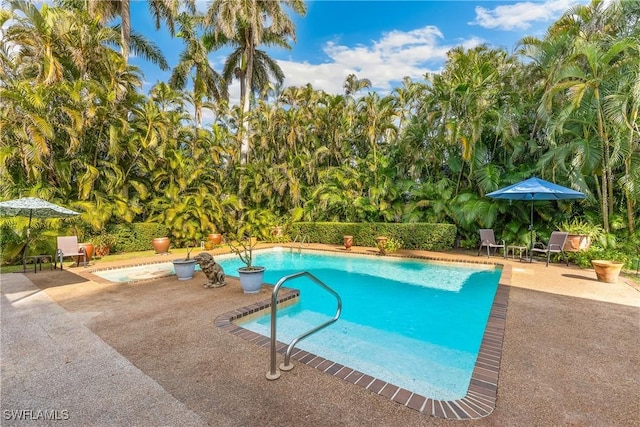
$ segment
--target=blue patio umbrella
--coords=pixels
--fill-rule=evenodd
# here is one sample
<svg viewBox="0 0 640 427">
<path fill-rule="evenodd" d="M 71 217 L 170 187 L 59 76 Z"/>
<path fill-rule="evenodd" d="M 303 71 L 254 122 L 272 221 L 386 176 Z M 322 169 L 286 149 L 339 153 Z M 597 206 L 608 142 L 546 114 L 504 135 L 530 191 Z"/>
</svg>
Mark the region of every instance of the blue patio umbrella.
<svg viewBox="0 0 640 427">
<path fill-rule="evenodd" d="M 582 193 L 575 190 L 552 183 L 536 177 L 533 177 L 487 194 L 487 196 L 497 199 L 520 200 L 527 200 L 531 201 L 531 207 L 530 224 L 529 229 L 531 233 L 531 246 L 533 246 L 533 201 L 538 200 L 556 200 L 581 199 L 587 197 Z"/>
</svg>

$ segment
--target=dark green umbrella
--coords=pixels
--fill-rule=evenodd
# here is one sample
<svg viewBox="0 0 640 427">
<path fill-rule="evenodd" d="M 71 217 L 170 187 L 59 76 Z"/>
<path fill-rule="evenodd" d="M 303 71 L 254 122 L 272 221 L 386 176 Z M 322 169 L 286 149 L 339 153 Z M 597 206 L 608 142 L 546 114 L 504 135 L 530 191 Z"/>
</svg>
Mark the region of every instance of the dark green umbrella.
<svg viewBox="0 0 640 427">
<path fill-rule="evenodd" d="M 23 258 L 26 257 L 27 246 L 29 242 L 31 222 L 32 218 L 38 218 L 42 219 L 51 218 L 69 217 L 81 214 L 74 211 L 46 201 L 42 199 L 33 197 L 25 197 L 17 199 L 0 202 L 0 216 L 20 216 L 29 217 L 29 224 L 27 230 L 27 240 L 25 244 L 25 248 L 23 254 Z"/>
</svg>

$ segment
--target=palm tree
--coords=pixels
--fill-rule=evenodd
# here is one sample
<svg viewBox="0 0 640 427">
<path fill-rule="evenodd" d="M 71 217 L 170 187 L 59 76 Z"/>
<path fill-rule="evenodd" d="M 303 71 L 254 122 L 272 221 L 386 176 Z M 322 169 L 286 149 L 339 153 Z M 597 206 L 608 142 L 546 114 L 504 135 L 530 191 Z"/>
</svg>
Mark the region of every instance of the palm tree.
<svg viewBox="0 0 640 427">
<path fill-rule="evenodd" d="M 132 33 L 130 21 L 130 0 L 88 0 L 88 11 L 93 16 L 98 15 L 103 24 L 118 16 L 121 18 L 120 30 L 121 32 L 121 53 L 126 62 L 128 60 L 132 39 Z M 171 0 L 148 0 L 148 4 L 151 12 L 155 20 L 156 29 L 159 29 L 163 20 L 165 22 L 172 37 L 175 33 L 175 20 L 181 6 L 183 6 L 192 13 L 195 13 L 195 0 L 183 0 L 179 1 Z M 169 69 L 165 62 L 157 62 L 163 70 Z M 138 42 L 139 38 L 135 42 L 135 49 L 139 50 Z M 83 0 L 80 4 L 85 4 Z"/>
<path fill-rule="evenodd" d="M 195 123 L 198 128 L 202 125 L 202 115 L 203 101 L 205 97 L 210 100 L 228 100 L 227 84 L 223 77 L 213 69 L 207 57 L 211 50 L 207 48 L 198 33 L 198 29 L 202 24 L 202 17 L 190 15 L 183 13 L 177 18 L 180 28 L 178 35 L 185 43 L 185 50 L 181 53 L 179 61 L 173 70 L 168 83 L 172 88 L 184 89 L 190 76 L 193 83 L 192 99 L 195 111 Z"/>
<path fill-rule="evenodd" d="M 250 0 L 236 1 L 214 0 L 210 5 L 207 12 L 207 24 L 212 25 L 215 32 L 222 35 L 228 39 L 238 40 L 238 46 L 242 48 L 239 77 L 244 81 L 245 94 L 241 100 L 243 117 L 242 122 L 241 155 L 241 162 L 245 164 L 249 150 L 249 119 L 248 114 L 251 108 L 251 93 L 252 93 L 256 52 L 259 46 L 265 43 L 265 35 L 274 34 L 284 39 L 290 36 L 295 42 L 295 25 L 283 9 L 283 5 L 287 6 L 294 12 L 303 16 L 306 12 L 306 6 L 302 0 L 278 0 L 268 1 Z"/>
<path fill-rule="evenodd" d="M 36 81 L 49 84 L 62 80 L 63 66 L 57 53 L 56 44 L 58 40 L 59 31 L 65 24 L 65 12 L 56 8 L 52 8 L 45 4 L 39 9 L 33 3 L 22 0 L 10 0 L 9 4 L 13 13 L 14 24 L 5 31 L 6 42 L 21 46 L 20 56 L 23 69 L 29 68 L 29 72 Z"/>
<path fill-rule="evenodd" d="M 355 74 L 349 74 L 345 80 L 345 82 L 343 86 L 345 90 L 345 95 L 348 97 L 353 98 L 357 92 L 362 91 L 360 90 L 371 88 L 372 84 L 370 80 L 365 78 L 359 80 Z"/>
<path fill-rule="evenodd" d="M 223 34 L 217 34 L 214 32 L 209 32 L 203 36 L 203 43 L 210 49 L 217 50 L 226 46 L 230 46 L 235 48 L 226 59 L 222 74 L 225 80 L 230 82 L 235 78 L 240 81 L 240 99 L 244 99 L 247 89 L 246 84 L 248 80 L 244 78 L 243 57 L 247 47 L 243 44 L 247 39 L 243 33 L 246 29 L 238 28 L 238 38 L 230 39 Z M 283 83 L 284 79 L 284 74 L 277 62 L 267 55 L 265 51 L 259 49 L 255 49 L 253 68 L 253 75 L 251 79 L 252 87 L 248 90 L 253 94 L 259 94 L 268 89 L 273 82 L 280 87 Z M 270 47 L 275 46 L 287 49 L 291 49 L 291 47 L 281 35 L 273 33 L 269 28 L 263 34 L 264 39 L 262 44 Z"/>
<path fill-rule="evenodd" d="M 614 169 L 619 162 L 620 156 L 611 156 L 620 150 L 620 130 L 624 131 L 625 125 L 608 120 L 605 110 L 606 101 L 630 90 L 630 86 L 619 85 L 624 73 L 633 68 L 633 57 L 638 53 L 638 42 L 631 36 L 617 37 L 618 23 L 621 17 L 615 13 L 619 8 L 605 8 L 600 0 L 594 0 L 589 6 L 577 6 L 569 10 L 553 27 L 552 37 L 559 32 L 566 32 L 574 37 L 567 39 L 566 55 L 562 57 L 554 74 L 549 76 L 546 90 L 541 102 L 541 111 L 546 114 L 550 138 L 554 141 L 556 136 L 561 138 L 567 129 L 581 129 L 576 133 L 585 141 L 591 140 L 591 135 L 597 136 L 600 165 L 591 169 L 600 205 L 603 227 L 606 233 L 610 231 L 610 218 L 614 212 L 615 180 Z"/>
</svg>

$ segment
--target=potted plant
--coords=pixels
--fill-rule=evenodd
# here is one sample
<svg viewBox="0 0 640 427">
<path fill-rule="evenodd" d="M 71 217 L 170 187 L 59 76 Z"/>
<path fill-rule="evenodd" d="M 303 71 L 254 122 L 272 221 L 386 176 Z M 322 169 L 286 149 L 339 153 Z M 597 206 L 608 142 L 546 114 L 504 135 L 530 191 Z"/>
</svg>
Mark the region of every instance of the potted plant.
<svg viewBox="0 0 640 427">
<path fill-rule="evenodd" d="M 152 243 L 155 250 L 157 254 L 167 254 L 170 246 L 170 241 L 168 237 L 160 237 L 158 238 L 154 238 Z"/>
<path fill-rule="evenodd" d="M 395 252 L 402 247 L 403 243 L 402 241 L 394 238 L 389 238 L 384 241 L 384 243 L 381 248 L 379 244 L 379 246 L 381 254 L 384 255 L 388 253 L 391 253 Z"/>
<path fill-rule="evenodd" d="M 245 294 L 259 293 L 263 280 L 265 267 L 253 265 L 253 249 L 258 241 L 250 235 L 246 236 L 240 231 L 235 242 L 229 241 L 228 243 L 232 251 L 236 253 L 245 265 L 237 270 L 239 275 L 241 286 Z"/>
<path fill-rule="evenodd" d="M 190 257 L 190 254 L 193 248 L 189 245 L 187 248 L 187 254 L 186 258 L 178 259 L 173 260 L 174 270 L 178 280 L 189 280 L 193 277 L 195 270 L 196 260 Z"/>
<path fill-rule="evenodd" d="M 214 246 L 220 245 L 222 242 L 222 235 L 219 233 L 212 233 L 208 235 L 208 242 L 209 242 Z"/>
<path fill-rule="evenodd" d="M 385 236 L 380 236 L 375 239 L 376 241 L 377 246 L 381 255 L 385 255 L 386 253 L 386 244 L 388 240 L 389 239 Z"/>
<path fill-rule="evenodd" d="M 92 257 L 94 253 L 95 246 L 93 241 L 91 242 L 78 243 L 78 249 L 83 248 L 84 252 L 86 256 L 86 260 L 87 262 L 91 261 Z M 77 261 L 77 257 L 74 257 L 74 260 Z"/>
<path fill-rule="evenodd" d="M 117 240 L 116 236 L 108 233 L 103 232 L 92 239 L 95 247 L 95 255 L 99 257 L 103 257 L 109 255 L 111 248 L 116 244 Z"/>
<path fill-rule="evenodd" d="M 343 235 L 343 243 L 345 247 L 345 250 L 350 250 L 353 244 L 353 236 L 349 235 L 345 235 L 344 237 Z"/>
<path fill-rule="evenodd" d="M 608 283 L 616 283 L 621 270 L 625 263 L 620 262 L 605 260 L 591 260 L 592 265 L 594 268 L 596 275 L 598 281 Z"/>
<path fill-rule="evenodd" d="M 563 231 L 569 233 L 563 249 L 566 252 L 570 252 L 585 251 L 589 249 L 592 241 L 600 236 L 602 232 L 600 225 L 593 225 L 581 220 L 577 218 L 572 219 L 574 220 L 562 222 L 559 227 L 559 231 Z"/>
</svg>

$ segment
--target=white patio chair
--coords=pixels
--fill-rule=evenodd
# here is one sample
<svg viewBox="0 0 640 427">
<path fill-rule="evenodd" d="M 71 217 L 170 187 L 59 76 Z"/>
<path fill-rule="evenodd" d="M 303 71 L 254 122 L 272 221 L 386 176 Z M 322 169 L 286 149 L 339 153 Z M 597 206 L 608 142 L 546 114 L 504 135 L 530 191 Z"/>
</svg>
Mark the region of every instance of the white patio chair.
<svg viewBox="0 0 640 427">
<path fill-rule="evenodd" d="M 77 266 L 79 266 L 80 258 L 82 258 L 84 267 L 87 267 L 85 250 L 83 247 L 79 247 L 78 243 L 77 236 L 59 236 L 57 239 L 57 249 L 54 264 L 54 268 L 57 268 L 57 262 L 59 261 L 62 271 L 63 267 L 63 258 L 70 257 L 77 257 L 76 260 Z"/>
</svg>

